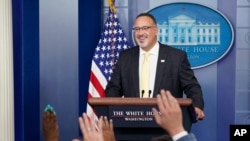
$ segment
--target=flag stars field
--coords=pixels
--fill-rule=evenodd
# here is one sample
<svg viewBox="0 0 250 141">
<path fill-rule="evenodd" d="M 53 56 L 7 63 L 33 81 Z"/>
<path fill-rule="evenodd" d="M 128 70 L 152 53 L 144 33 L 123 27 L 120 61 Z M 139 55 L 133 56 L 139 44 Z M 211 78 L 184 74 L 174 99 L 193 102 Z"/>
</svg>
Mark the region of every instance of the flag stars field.
<svg viewBox="0 0 250 141">
<path fill-rule="evenodd" d="M 90 77 L 89 83 L 88 98 L 95 97 L 101 97 L 105 96 L 104 90 L 108 82 L 111 78 L 111 73 L 112 75 L 114 66 L 118 59 L 119 55 L 120 52 L 124 50 L 129 48 L 130 46 L 126 37 L 123 31 L 120 23 L 115 13 L 109 9 L 109 14 L 105 22 L 103 32 L 101 33 L 101 37 L 95 50 L 92 61 Z M 90 105 L 87 104 L 87 114 L 93 116 L 94 112 Z"/>
</svg>

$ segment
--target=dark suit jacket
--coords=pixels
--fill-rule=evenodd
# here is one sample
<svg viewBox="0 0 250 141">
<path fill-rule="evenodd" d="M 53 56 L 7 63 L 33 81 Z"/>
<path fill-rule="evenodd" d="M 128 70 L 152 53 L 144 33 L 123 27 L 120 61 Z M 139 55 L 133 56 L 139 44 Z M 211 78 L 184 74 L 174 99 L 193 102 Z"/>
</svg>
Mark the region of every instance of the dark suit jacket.
<svg viewBox="0 0 250 141">
<path fill-rule="evenodd" d="M 204 103 L 202 92 L 200 85 L 197 80 L 192 69 L 191 70 L 190 64 L 187 58 L 186 52 L 171 47 L 166 45 L 160 44 L 157 66 L 153 96 L 154 97 L 159 93 L 161 89 L 169 90 L 176 98 L 183 98 L 183 91 L 187 97 L 193 99 L 193 106 L 203 109 Z M 118 61 L 115 66 L 114 72 L 113 73 L 111 79 L 106 87 L 105 91 L 106 97 L 122 97 L 120 96 L 129 97 L 140 97 L 139 82 L 139 47 L 137 46 L 126 50 L 120 53 Z"/>
</svg>

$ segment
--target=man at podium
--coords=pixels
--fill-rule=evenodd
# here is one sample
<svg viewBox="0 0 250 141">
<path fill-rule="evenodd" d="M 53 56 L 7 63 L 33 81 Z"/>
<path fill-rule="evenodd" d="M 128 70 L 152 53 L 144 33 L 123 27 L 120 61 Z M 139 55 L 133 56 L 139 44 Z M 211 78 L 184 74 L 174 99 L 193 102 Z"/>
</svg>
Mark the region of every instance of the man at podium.
<svg viewBox="0 0 250 141">
<path fill-rule="evenodd" d="M 191 98 L 192 100 L 195 112 L 196 120 L 203 119 L 205 115 L 203 111 L 204 105 L 204 101 L 201 86 L 196 78 L 188 60 L 186 52 L 173 48 L 167 45 L 161 44 L 157 39 L 158 29 L 157 24 L 155 19 L 152 14 L 146 13 L 142 13 L 137 16 L 134 23 L 133 28 L 134 37 L 138 45 L 134 47 L 128 49 L 120 53 L 119 58 L 115 66 L 111 79 L 106 86 L 105 93 L 107 97 L 133 97 L 150 98 L 154 97 L 163 89 L 170 91 L 174 97 L 179 98 L 183 98 L 184 94 L 185 94 L 187 98 Z M 183 110 L 183 119 L 185 129 L 190 132 L 192 123 L 189 111 L 187 110 Z"/>
</svg>

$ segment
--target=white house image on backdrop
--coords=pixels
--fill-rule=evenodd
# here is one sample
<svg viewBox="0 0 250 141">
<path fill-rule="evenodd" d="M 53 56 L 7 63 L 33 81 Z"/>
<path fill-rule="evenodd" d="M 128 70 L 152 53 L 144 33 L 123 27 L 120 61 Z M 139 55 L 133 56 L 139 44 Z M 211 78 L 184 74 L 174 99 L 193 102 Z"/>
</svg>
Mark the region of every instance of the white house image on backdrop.
<svg viewBox="0 0 250 141">
<path fill-rule="evenodd" d="M 183 14 L 182 14 L 172 17 L 168 17 L 167 21 L 157 24 L 159 31 L 158 38 L 160 42 L 164 44 L 165 43 L 169 45 L 216 45 L 220 44 L 220 23 L 212 23 L 197 21 L 197 19 Z"/>
</svg>

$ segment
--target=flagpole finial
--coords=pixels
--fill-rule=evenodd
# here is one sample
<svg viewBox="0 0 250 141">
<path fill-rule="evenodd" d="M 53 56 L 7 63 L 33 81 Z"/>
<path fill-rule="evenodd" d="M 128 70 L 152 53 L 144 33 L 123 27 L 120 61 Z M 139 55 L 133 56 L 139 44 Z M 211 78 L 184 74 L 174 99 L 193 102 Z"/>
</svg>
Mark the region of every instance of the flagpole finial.
<svg viewBox="0 0 250 141">
<path fill-rule="evenodd" d="M 116 9 L 114 4 L 114 0 L 108 0 L 108 3 L 110 8 L 113 13 L 116 13 Z"/>
</svg>

